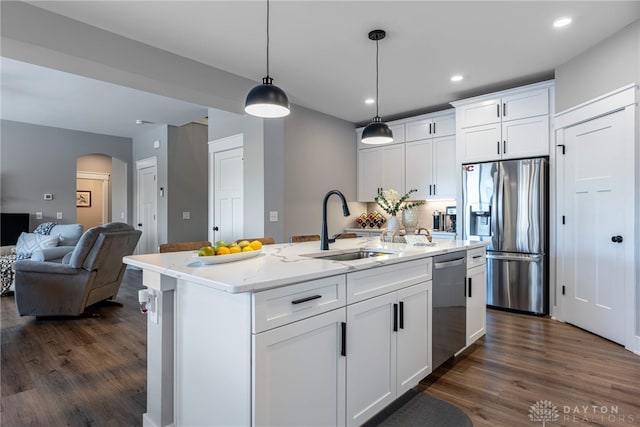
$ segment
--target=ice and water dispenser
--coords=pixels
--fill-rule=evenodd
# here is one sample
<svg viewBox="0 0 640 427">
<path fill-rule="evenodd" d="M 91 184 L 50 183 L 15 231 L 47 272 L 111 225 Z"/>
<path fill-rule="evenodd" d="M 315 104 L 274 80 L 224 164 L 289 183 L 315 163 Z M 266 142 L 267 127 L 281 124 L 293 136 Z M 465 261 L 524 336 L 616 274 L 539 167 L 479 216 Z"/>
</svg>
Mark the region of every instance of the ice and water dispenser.
<svg viewBox="0 0 640 427">
<path fill-rule="evenodd" d="M 468 208 L 470 209 L 469 216 L 470 221 L 469 226 L 469 235 L 474 236 L 492 236 L 491 223 L 491 205 L 472 205 Z"/>
</svg>

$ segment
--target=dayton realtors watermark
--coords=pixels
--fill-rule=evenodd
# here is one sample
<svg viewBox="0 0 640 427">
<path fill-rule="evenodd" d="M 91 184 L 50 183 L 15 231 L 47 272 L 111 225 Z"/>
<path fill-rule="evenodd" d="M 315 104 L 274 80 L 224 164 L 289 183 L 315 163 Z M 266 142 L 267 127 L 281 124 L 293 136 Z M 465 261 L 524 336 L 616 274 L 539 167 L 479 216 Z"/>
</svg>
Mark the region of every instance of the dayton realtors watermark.
<svg viewBox="0 0 640 427">
<path fill-rule="evenodd" d="M 635 424 L 640 424 L 640 414 L 627 414 L 621 413 L 617 405 L 557 405 L 550 401 L 546 400 L 540 400 L 531 405 L 529 409 L 529 419 L 534 422 L 541 422 L 543 427 L 548 423 L 560 423 L 566 425 L 573 423 L 587 424 L 592 423 L 598 425 Z"/>
</svg>

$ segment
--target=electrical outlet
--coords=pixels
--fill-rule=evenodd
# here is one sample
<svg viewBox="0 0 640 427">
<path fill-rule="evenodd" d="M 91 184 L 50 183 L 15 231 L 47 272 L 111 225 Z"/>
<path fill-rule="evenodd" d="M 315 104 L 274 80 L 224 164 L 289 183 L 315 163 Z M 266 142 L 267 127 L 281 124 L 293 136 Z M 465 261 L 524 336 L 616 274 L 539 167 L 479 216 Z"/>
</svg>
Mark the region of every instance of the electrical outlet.
<svg viewBox="0 0 640 427">
<path fill-rule="evenodd" d="M 53 200 L 53 194 L 49 193 L 45 193 L 44 196 L 44 200 L 51 201 L 49 200 Z"/>
<path fill-rule="evenodd" d="M 36 219 L 42 219 L 43 217 L 43 213 L 41 212 L 36 212 Z"/>
<path fill-rule="evenodd" d="M 63 213 L 61 212 L 57 212 L 56 217 L 58 219 L 62 219 L 63 217 Z"/>
<path fill-rule="evenodd" d="M 184 211 L 182 214 L 183 221 L 184 220 L 189 220 L 190 218 L 190 212 L 188 211 Z"/>
<path fill-rule="evenodd" d="M 278 220 L 278 212 L 276 211 L 270 211 L 269 214 L 270 215 L 269 218 L 270 222 L 277 222 Z"/>
</svg>

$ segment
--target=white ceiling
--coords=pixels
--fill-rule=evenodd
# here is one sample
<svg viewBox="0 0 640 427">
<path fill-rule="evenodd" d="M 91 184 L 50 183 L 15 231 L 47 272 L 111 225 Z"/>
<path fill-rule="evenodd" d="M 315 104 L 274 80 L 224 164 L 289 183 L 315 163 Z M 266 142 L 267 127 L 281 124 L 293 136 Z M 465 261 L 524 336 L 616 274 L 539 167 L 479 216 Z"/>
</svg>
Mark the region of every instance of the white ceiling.
<svg viewBox="0 0 640 427">
<path fill-rule="evenodd" d="M 554 68 L 593 46 L 640 17 L 640 1 L 530 1 L 440 1 L 353 1 L 271 0 L 270 74 L 294 103 L 357 123 L 367 122 L 375 113 L 375 106 L 364 104 L 364 99 L 375 95 L 375 44 L 366 37 L 370 30 L 379 28 L 387 31 L 387 37 L 380 42 L 380 115 L 386 120 L 438 109 L 454 100 L 552 77 Z M 33 1 L 29 3 L 86 23 L 256 81 L 265 75 L 266 1 Z M 117 102 L 115 91 L 103 89 L 96 95 L 87 95 L 93 106 L 98 95 L 106 104 L 111 97 L 119 108 L 105 108 L 113 113 L 144 94 L 121 89 L 127 103 Z M 572 16 L 573 24 L 560 30 L 552 28 L 553 19 L 561 16 Z M 6 98 L 13 95 L 11 81 L 5 87 L 3 62 L 3 110 L 7 108 Z M 57 93 L 48 93 L 48 85 L 39 85 L 34 96 L 57 97 Z M 466 76 L 462 82 L 453 83 L 448 79 L 457 72 Z M 82 93 L 92 94 L 88 82 L 83 81 Z M 143 100 L 135 118 L 143 118 Z M 79 113 L 88 109 L 78 100 Z M 108 111 L 102 111 L 102 121 L 108 121 Z M 34 78 L 44 78 L 35 72 Z"/>
</svg>

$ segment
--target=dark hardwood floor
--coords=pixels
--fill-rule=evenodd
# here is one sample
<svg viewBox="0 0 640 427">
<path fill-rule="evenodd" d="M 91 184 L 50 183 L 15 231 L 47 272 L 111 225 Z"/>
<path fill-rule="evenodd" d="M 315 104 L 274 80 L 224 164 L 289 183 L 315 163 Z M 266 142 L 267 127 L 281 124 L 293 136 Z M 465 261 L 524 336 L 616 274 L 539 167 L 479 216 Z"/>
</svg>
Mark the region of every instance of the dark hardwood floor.
<svg viewBox="0 0 640 427">
<path fill-rule="evenodd" d="M 1 321 L 1 385 L 0 426 L 140 426 L 146 407 L 146 317 L 138 311 L 137 291 L 142 288 L 141 271 L 128 269 L 116 300 L 125 305 L 121 307 L 108 303 L 98 304 L 87 310 L 100 316 L 61 319 L 25 317 L 18 316 L 13 297 L 0 297 Z"/>
<path fill-rule="evenodd" d="M 419 385 L 418 389 L 463 408 L 476 426 L 542 426 L 542 420 L 529 420 L 531 406 L 545 400 L 558 411 L 558 418 L 546 426 L 640 426 L 640 357 L 615 344 L 572 326 L 548 319 L 490 310 L 487 319 L 487 335 L 454 361 L 438 369 Z M 146 317 L 138 313 L 136 290 L 141 289 L 141 273 L 135 270 L 128 270 L 117 299 L 124 307 L 103 304 L 91 308 L 101 317 L 69 319 L 18 317 L 12 297 L 0 297 L 1 323 L 1 381 L 0 426 L 140 426 L 146 407 Z M 565 407 L 571 410 L 565 415 Z"/>
</svg>

